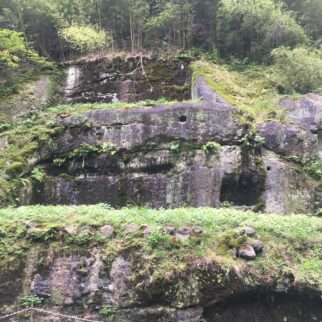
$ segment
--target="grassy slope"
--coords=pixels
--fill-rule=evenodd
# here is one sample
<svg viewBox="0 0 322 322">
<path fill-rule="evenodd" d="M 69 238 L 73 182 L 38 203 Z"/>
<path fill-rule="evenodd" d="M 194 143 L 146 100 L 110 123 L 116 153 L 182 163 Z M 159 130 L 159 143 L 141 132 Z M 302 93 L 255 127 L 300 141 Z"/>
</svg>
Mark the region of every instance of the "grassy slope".
<svg viewBox="0 0 322 322">
<path fill-rule="evenodd" d="M 285 96 L 278 93 L 274 86 L 274 70 L 270 67 L 252 65 L 252 66 L 243 67 L 243 70 L 235 71 L 230 65 L 220 65 L 203 60 L 192 63 L 192 68 L 196 75 L 200 75 L 205 77 L 207 82 L 213 90 L 231 104 L 236 106 L 242 111 L 251 116 L 255 121 L 254 126 L 268 120 L 278 120 L 286 121 L 285 113 L 278 105 L 278 101 Z"/>
<path fill-rule="evenodd" d="M 219 209 L 202 208 L 196 209 L 153 210 L 145 208 L 126 208 L 119 210 L 114 210 L 103 204 L 92 206 L 33 206 L 16 208 L 0 209 L 0 268 L 4 269 L 9 264 L 25 254 L 25 250 L 40 241 L 44 243 L 49 242 L 54 243 L 57 238 L 59 229 L 70 225 L 99 227 L 108 223 L 115 228 L 116 234 L 112 239 L 104 239 L 97 228 L 95 233 L 85 237 L 69 236 L 63 241 L 63 248 L 70 249 L 74 247 L 87 245 L 89 250 L 91 244 L 101 244 L 101 248 L 110 253 L 115 253 L 133 246 L 141 250 L 136 254 L 144 256 L 155 269 L 156 274 L 164 274 L 180 269 L 185 269 L 191 257 L 197 257 L 205 261 L 214 260 L 227 269 L 237 264 L 244 265 L 244 260 L 233 260 L 228 245 L 240 242 L 234 238 L 234 233 L 241 231 L 242 227 L 249 226 L 255 228 L 257 232 L 257 237 L 264 242 L 264 254 L 248 264 L 248 271 L 255 282 L 257 277 L 262 282 L 267 280 L 268 283 L 284 273 L 292 273 L 298 285 L 306 285 L 322 290 L 322 262 L 320 256 L 322 249 L 322 219 L 303 215 L 289 216 L 266 215 L 240 211 L 225 208 Z M 178 228 L 185 226 L 203 226 L 203 232 L 201 237 L 193 237 L 183 243 L 168 234 L 161 232 L 161 228 L 168 225 L 173 225 Z M 139 225 L 147 224 L 152 227 L 153 233 L 145 237 L 141 231 L 130 235 L 124 232 L 124 228 L 131 223 Z M 27 233 L 25 221 L 36 223 L 36 227 L 32 228 L 32 233 Z"/>
</svg>

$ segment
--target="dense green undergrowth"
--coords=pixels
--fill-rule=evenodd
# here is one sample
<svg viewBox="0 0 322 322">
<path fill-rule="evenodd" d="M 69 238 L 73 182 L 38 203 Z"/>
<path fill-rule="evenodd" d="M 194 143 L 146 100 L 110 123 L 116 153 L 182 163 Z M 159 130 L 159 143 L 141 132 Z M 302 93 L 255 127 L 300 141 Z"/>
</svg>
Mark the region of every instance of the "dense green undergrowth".
<svg viewBox="0 0 322 322">
<path fill-rule="evenodd" d="M 248 263 L 249 269 L 255 277 L 269 280 L 284 273 L 293 274 L 297 284 L 322 289 L 322 262 L 320 256 L 322 249 L 322 219 L 317 217 L 301 215 L 286 216 L 268 215 L 245 212 L 227 208 L 218 209 L 204 208 L 184 208 L 168 210 L 156 210 L 135 207 L 115 210 L 104 204 L 99 204 L 94 206 L 34 206 L 15 208 L 0 209 L 0 264 L 3 268 L 19 259 L 30 248 L 36 243 L 40 242 L 49 245 L 63 240 L 63 244 L 59 244 L 63 251 L 77 250 L 78 247 L 89 250 L 93 245 L 97 245 L 111 254 L 115 254 L 135 248 L 138 255 L 149 259 L 161 275 L 167 271 L 187 268 L 187 264 L 192 257 L 204 261 L 213 260 L 224 267 L 229 268 L 233 265 L 245 263 L 242 259 L 233 260 L 228 245 L 245 226 L 256 228 L 257 236 L 264 244 L 264 253 L 254 261 Z M 178 228 L 189 226 L 202 226 L 202 235 L 194 236 L 185 241 L 181 241 L 166 233 L 161 229 L 169 225 Z M 89 233 L 80 235 L 60 234 L 64 227 L 93 228 Z M 112 225 L 116 232 L 113 237 L 105 237 L 100 234 L 99 227 L 107 224 Z M 142 229 L 132 232 L 125 231 L 129 224 L 135 224 L 139 227 L 149 227 L 152 233 L 145 235 Z"/>
</svg>

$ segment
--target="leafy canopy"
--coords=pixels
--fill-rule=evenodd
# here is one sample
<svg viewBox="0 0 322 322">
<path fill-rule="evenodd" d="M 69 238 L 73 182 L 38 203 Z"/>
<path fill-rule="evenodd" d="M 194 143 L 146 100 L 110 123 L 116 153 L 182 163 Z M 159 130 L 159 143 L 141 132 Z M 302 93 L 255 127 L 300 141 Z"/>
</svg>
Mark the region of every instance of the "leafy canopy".
<svg viewBox="0 0 322 322">
<path fill-rule="evenodd" d="M 22 59 L 25 60 L 31 61 L 38 64 L 43 64 L 43 65 L 47 64 L 44 59 L 39 56 L 35 51 L 27 46 L 22 33 L 6 29 L 0 29 L 0 66 L 2 65 L 6 68 L 14 68 L 19 66 L 19 63 Z"/>
<path fill-rule="evenodd" d="M 322 87 L 322 51 L 314 48 L 299 47 L 292 50 L 289 48 L 282 47 L 273 50 L 272 55 L 275 63 L 277 74 L 277 81 L 281 87 L 282 87 L 287 91 L 295 90 L 301 93 L 307 93 L 311 91 L 315 91 Z"/>
<path fill-rule="evenodd" d="M 256 59 L 260 59 L 264 55 L 269 54 L 272 49 L 281 46 L 289 46 L 293 47 L 307 40 L 306 35 L 302 27 L 296 21 L 291 12 L 287 11 L 279 4 L 272 0 L 245 0 L 241 1 L 231 0 L 222 0 L 217 16 L 217 30 L 218 44 L 223 54 L 227 56 L 232 55 Z"/>
<path fill-rule="evenodd" d="M 74 24 L 70 26 L 62 29 L 60 32 L 62 38 L 69 43 L 72 48 L 79 50 L 85 51 L 89 51 L 105 47 L 109 41 L 109 37 L 107 32 L 94 27 L 89 25 L 82 25 Z"/>
<path fill-rule="evenodd" d="M 4 64 L 6 68 L 7 67 L 17 67 L 20 59 L 19 57 L 23 54 L 27 54 L 28 50 L 26 46 L 23 38 L 23 34 L 18 32 L 12 31 L 5 29 L 0 29 L 0 63 Z"/>
</svg>

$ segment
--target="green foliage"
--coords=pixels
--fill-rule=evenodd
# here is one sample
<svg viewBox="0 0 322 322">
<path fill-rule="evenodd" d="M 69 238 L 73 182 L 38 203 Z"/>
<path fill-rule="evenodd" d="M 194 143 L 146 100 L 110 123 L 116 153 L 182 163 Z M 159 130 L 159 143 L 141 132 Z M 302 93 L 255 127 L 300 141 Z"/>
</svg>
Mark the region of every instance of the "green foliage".
<svg viewBox="0 0 322 322">
<path fill-rule="evenodd" d="M 110 142 L 105 142 L 101 145 L 95 145 L 84 143 L 83 143 L 77 148 L 60 157 L 53 160 L 53 164 L 57 166 L 62 166 L 67 160 L 71 160 L 79 158 L 84 159 L 92 154 L 111 153 L 109 154 L 114 155 L 117 151 L 117 149 L 115 145 Z"/>
<path fill-rule="evenodd" d="M 156 249 L 164 248 L 168 249 L 173 247 L 175 245 L 171 243 L 171 240 L 168 234 L 163 233 L 159 231 L 155 231 L 148 235 L 148 243 L 150 244 L 151 248 Z"/>
<path fill-rule="evenodd" d="M 163 98 L 156 100 L 148 100 L 140 101 L 129 103 L 124 102 L 106 103 L 93 103 L 75 104 L 59 105 L 50 107 L 45 111 L 50 114 L 69 113 L 75 113 L 84 112 L 92 110 L 109 109 L 121 108 L 126 109 L 131 109 L 142 106 L 147 106 L 151 107 L 163 104 L 169 104 L 174 103 L 176 101 L 168 102 Z"/>
<path fill-rule="evenodd" d="M 100 308 L 99 313 L 103 316 L 108 316 L 113 314 L 117 312 L 117 307 L 111 306 L 104 306 Z"/>
<path fill-rule="evenodd" d="M 220 150 L 221 145 L 219 143 L 212 141 L 210 141 L 208 142 L 202 146 L 202 148 L 205 152 L 207 154 L 218 150 L 219 148 Z"/>
<path fill-rule="evenodd" d="M 11 124 L 7 123 L 0 123 L 0 133 L 1 133 L 10 129 L 11 128 Z"/>
<path fill-rule="evenodd" d="M 41 243 L 53 240 L 57 239 L 56 238 L 56 230 L 52 227 L 44 227 L 46 228 L 40 227 L 42 228 L 35 228 L 31 229 L 28 233 L 28 239 L 29 239 L 35 242 L 39 242 Z"/>
<path fill-rule="evenodd" d="M 195 47 L 215 51 L 219 49 L 224 58 L 232 56 L 261 60 L 273 48 L 283 45 L 292 47 L 307 40 L 306 32 L 318 45 L 321 41 L 322 35 L 322 23 L 320 18 L 322 13 L 322 5 L 320 0 L 260 0 L 256 1 L 248 0 L 239 1 L 233 0 L 111 0 L 106 1 L 102 0 L 91 1 L 81 0 L 2 0 L 0 6 L 0 14 L 3 19 L 3 25 L 21 31 L 30 44 L 36 44 L 42 55 L 65 59 L 71 52 L 71 59 L 75 49 L 85 51 L 101 48 L 104 41 L 101 32 L 112 35 L 111 41 L 113 48 L 136 51 L 144 49 L 163 50 L 175 52 L 179 49 L 189 50 Z M 9 53 L 3 52 L 2 56 L 7 62 Z M 68 47 L 62 39 L 68 42 Z"/>
<path fill-rule="evenodd" d="M 181 141 L 172 141 L 170 145 L 170 149 L 172 152 L 177 153 L 180 151 L 182 145 Z"/>
<path fill-rule="evenodd" d="M 254 142 L 259 145 L 264 145 L 265 143 L 265 138 L 257 134 L 256 134 L 254 138 Z"/>
<path fill-rule="evenodd" d="M 229 65 L 221 65 L 203 60 L 195 61 L 191 66 L 195 77 L 203 76 L 209 85 L 215 92 L 229 103 L 244 111 L 242 115 L 236 113 L 235 117 L 240 119 L 241 123 L 247 123 L 255 129 L 257 124 L 260 124 L 268 120 L 285 120 L 285 111 L 279 107 L 278 102 L 282 98 L 281 94 L 276 91 L 272 85 L 273 71 L 271 67 L 253 65 L 249 64 L 244 66 L 242 70 L 236 71 Z"/>
<path fill-rule="evenodd" d="M 89 234 L 83 234 L 85 235 L 75 236 L 71 236 L 69 239 L 70 243 L 71 243 L 77 246 L 82 246 L 86 245 L 92 240 L 92 236 Z"/>
<path fill-rule="evenodd" d="M 95 50 L 104 48 L 108 45 L 109 41 L 109 37 L 107 32 L 94 27 L 89 25 L 72 25 L 62 29 L 60 32 L 61 37 L 70 44 L 71 47 L 75 49 L 87 52 L 90 52 Z"/>
<path fill-rule="evenodd" d="M 52 68 L 53 65 L 37 54 L 33 49 L 28 46 L 22 33 L 5 29 L 0 29 L 0 99 L 18 92 L 22 83 L 28 79 L 28 82 L 32 77 L 32 73 L 41 68 Z"/>
<path fill-rule="evenodd" d="M 46 175 L 46 172 L 42 169 L 38 167 L 35 167 L 31 172 L 31 177 L 35 180 L 39 182 L 41 182 L 45 179 Z"/>
<path fill-rule="evenodd" d="M 13 174 L 17 174 L 22 171 L 25 166 L 25 163 L 20 161 L 15 161 L 6 166 L 8 173 Z"/>
<path fill-rule="evenodd" d="M 283 48 L 278 48 L 272 51 L 272 55 L 275 63 L 277 76 L 276 80 L 279 85 L 287 91 L 295 90 L 301 93 L 306 93 L 318 90 L 322 85 L 322 50 L 313 49 L 311 48 L 299 47 L 292 50 L 288 48 L 282 47 Z"/>
<path fill-rule="evenodd" d="M 172 2 L 167 2 L 164 7 L 162 11 L 157 15 L 150 17 L 147 21 L 145 25 L 148 33 L 155 34 L 159 35 L 159 43 L 162 38 L 163 41 L 160 45 L 163 47 L 170 44 L 177 38 L 177 42 L 180 47 L 184 49 L 191 48 L 192 36 L 192 25 L 194 18 L 193 5 L 187 0 L 180 0 L 176 3 Z"/>
<path fill-rule="evenodd" d="M 229 201 L 225 201 L 221 202 L 221 207 L 224 208 L 230 208 L 234 206 L 234 203 Z"/>
<path fill-rule="evenodd" d="M 4 29 L 0 29 L 0 63 L 7 67 L 17 67 L 20 59 L 19 55 L 27 53 L 27 49 L 23 38 L 23 34 L 17 32 Z"/>
<path fill-rule="evenodd" d="M 316 180 L 318 180 L 321 184 L 321 188 L 322 186 L 322 160 L 318 158 L 319 159 L 312 160 L 308 162 L 304 165 L 304 170 Z"/>
<path fill-rule="evenodd" d="M 0 29 L 0 66 L 2 65 L 8 68 L 13 68 L 17 67 L 21 59 L 24 59 L 39 64 L 47 65 L 46 64 L 45 60 L 38 55 L 35 51 L 31 49 L 26 45 L 25 40 L 22 33 L 10 30 L 4 29 Z"/>
<path fill-rule="evenodd" d="M 304 31 L 294 18 L 290 12 L 285 11 L 281 5 L 275 1 L 271 0 L 259 0 L 255 1 L 251 0 L 238 1 L 232 0 L 222 0 L 217 15 L 217 34 L 221 52 L 226 56 L 234 55 L 240 57 L 248 57 L 251 59 L 260 60 L 265 55 L 269 54 L 272 49 L 281 46 L 295 46 L 306 41 L 306 36 Z"/>
<path fill-rule="evenodd" d="M 43 301 L 43 299 L 38 296 L 34 295 L 28 295 L 22 298 L 22 305 L 26 307 L 33 307 L 38 305 L 42 303 Z"/>
</svg>

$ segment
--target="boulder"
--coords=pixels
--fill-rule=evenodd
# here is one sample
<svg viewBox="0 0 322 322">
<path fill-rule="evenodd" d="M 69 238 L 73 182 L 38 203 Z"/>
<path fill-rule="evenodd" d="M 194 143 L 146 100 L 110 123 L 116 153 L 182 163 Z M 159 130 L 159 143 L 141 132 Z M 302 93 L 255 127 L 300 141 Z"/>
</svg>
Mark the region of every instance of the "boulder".
<svg viewBox="0 0 322 322">
<path fill-rule="evenodd" d="M 67 234 L 73 235 L 77 233 L 77 231 L 78 227 L 75 225 L 70 225 L 72 226 L 68 226 L 64 228 L 64 232 L 69 233 Z"/>
<path fill-rule="evenodd" d="M 244 227 L 243 229 L 243 233 L 248 236 L 251 237 L 255 236 L 256 234 L 256 230 L 250 227 Z"/>
<path fill-rule="evenodd" d="M 294 157 L 300 160 L 306 161 L 317 154 L 317 150 L 318 144 L 317 136 L 313 134 L 308 130 L 289 124 L 285 124 L 278 122 L 268 122 L 261 125 L 258 130 L 258 135 L 265 139 L 264 147 L 275 152 L 276 153 L 288 157 Z"/>
<path fill-rule="evenodd" d="M 280 101 L 279 105 L 286 109 L 287 117 L 297 124 L 304 128 L 315 132 L 322 129 L 322 96 L 317 94 L 307 94 L 298 99 L 285 98 Z"/>
<path fill-rule="evenodd" d="M 134 233 L 138 231 L 139 229 L 138 225 L 134 223 L 129 224 L 125 229 L 125 232 L 128 233 Z"/>
<path fill-rule="evenodd" d="M 262 253 L 263 249 L 263 243 L 259 240 L 256 239 L 252 241 L 251 245 L 255 251 L 257 253 L 255 254 L 259 254 Z"/>
<path fill-rule="evenodd" d="M 266 150 L 262 158 L 266 173 L 266 180 L 265 189 L 263 196 L 264 211 L 267 213 L 284 214 L 284 215 L 295 214 L 312 213 L 314 212 L 316 196 L 318 192 L 317 188 L 318 184 L 305 173 L 301 167 L 293 163 L 286 162 L 277 155 Z"/>
<path fill-rule="evenodd" d="M 193 232 L 193 228 L 189 227 L 184 227 L 180 228 L 176 234 L 176 236 L 178 239 L 183 241 L 188 239 Z"/>
<path fill-rule="evenodd" d="M 243 246 L 245 247 L 241 247 L 239 251 L 239 257 L 246 260 L 254 260 L 256 257 L 256 253 L 253 247 L 249 246 Z"/>
<path fill-rule="evenodd" d="M 140 229 L 143 230 L 143 234 L 146 235 L 148 235 L 152 233 L 153 231 L 153 227 L 149 225 L 145 224 L 143 225 L 141 225 Z"/>
<path fill-rule="evenodd" d="M 168 234 L 173 235 L 175 235 L 176 231 L 176 228 L 173 226 L 167 226 L 163 228 L 163 231 Z"/>
<path fill-rule="evenodd" d="M 114 233 L 114 228 L 112 226 L 108 225 L 103 225 L 105 226 L 101 227 L 100 231 L 103 236 L 107 237 L 111 237 Z"/>
</svg>

